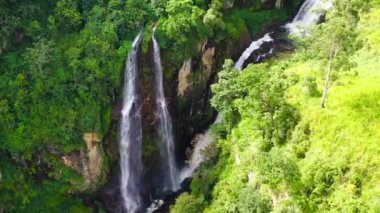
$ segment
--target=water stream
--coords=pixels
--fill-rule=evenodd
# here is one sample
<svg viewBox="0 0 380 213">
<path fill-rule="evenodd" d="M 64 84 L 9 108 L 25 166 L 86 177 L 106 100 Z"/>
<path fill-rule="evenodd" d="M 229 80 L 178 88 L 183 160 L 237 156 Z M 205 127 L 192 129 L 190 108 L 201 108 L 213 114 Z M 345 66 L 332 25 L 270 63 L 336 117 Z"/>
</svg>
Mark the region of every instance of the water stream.
<svg viewBox="0 0 380 213">
<path fill-rule="evenodd" d="M 132 50 L 129 52 L 125 68 L 124 86 L 123 93 L 123 104 L 121 124 L 120 128 L 121 130 L 119 149 L 120 154 L 121 176 L 121 188 L 120 188 L 122 196 L 124 210 L 129 213 L 138 212 L 142 205 L 142 199 L 140 193 L 140 184 L 142 169 L 143 169 L 141 152 L 142 140 L 141 115 L 141 100 L 138 88 L 138 74 L 137 55 L 141 41 L 142 33 L 140 33 L 135 39 L 132 45 Z"/>
<path fill-rule="evenodd" d="M 313 25 L 318 22 L 318 21 L 323 13 L 321 10 L 327 10 L 332 7 L 332 1 L 330 0 L 306 0 L 303 4 L 291 23 L 286 24 L 284 27 L 288 29 L 288 31 L 296 35 L 300 35 L 305 32 L 309 26 Z"/>
<path fill-rule="evenodd" d="M 156 106 L 158 125 L 158 134 L 160 143 L 161 159 L 163 159 L 162 171 L 166 172 L 166 177 L 163 185 L 164 190 L 166 190 L 174 192 L 180 188 L 180 183 L 178 179 L 178 170 L 175 157 L 175 143 L 173 137 L 172 120 L 167 107 L 167 103 L 165 97 L 163 82 L 163 74 L 161 62 L 160 50 L 159 45 L 155 37 L 155 29 L 154 27 L 152 39 L 153 41 L 154 66 L 155 78 Z"/>
</svg>

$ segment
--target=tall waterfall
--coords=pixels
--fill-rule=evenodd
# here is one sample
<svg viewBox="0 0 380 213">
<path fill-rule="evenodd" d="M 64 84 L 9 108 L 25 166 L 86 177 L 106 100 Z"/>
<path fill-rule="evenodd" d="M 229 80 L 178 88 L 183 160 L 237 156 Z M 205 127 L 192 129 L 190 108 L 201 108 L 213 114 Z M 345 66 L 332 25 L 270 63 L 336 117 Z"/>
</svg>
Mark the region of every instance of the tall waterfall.
<svg viewBox="0 0 380 213">
<path fill-rule="evenodd" d="M 175 156 L 175 145 L 173 137 L 172 124 L 171 118 L 167 108 L 167 105 L 164 92 L 163 79 L 163 75 L 161 62 L 160 51 L 159 45 L 154 35 L 156 28 L 154 28 L 153 33 L 154 60 L 154 64 L 156 93 L 156 104 L 157 110 L 158 128 L 159 138 L 160 142 L 161 156 L 164 162 L 163 169 L 166 173 L 166 176 L 164 184 L 164 189 L 174 191 L 178 190 L 180 186 L 177 173 L 178 173 L 177 168 Z"/>
<path fill-rule="evenodd" d="M 142 168 L 142 158 L 141 154 L 142 138 L 141 115 L 141 99 L 138 90 L 138 74 L 137 55 L 142 36 L 141 31 L 134 41 L 132 46 L 132 50 L 129 52 L 125 67 L 123 107 L 122 112 L 120 141 L 121 177 L 121 194 L 122 194 L 124 210 L 129 213 L 138 212 L 142 205 L 142 199 L 140 193 L 140 183 Z"/>
</svg>

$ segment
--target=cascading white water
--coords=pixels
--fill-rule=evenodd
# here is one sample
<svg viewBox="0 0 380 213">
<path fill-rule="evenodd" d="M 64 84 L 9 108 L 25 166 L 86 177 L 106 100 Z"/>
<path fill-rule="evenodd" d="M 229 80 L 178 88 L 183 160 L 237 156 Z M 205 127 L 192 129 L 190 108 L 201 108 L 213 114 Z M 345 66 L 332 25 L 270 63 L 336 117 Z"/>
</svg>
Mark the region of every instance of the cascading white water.
<svg viewBox="0 0 380 213">
<path fill-rule="evenodd" d="M 192 144 L 196 144 L 195 145 L 192 151 L 192 154 L 188 162 L 188 166 L 183 169 L 180 174 L 180 179 L 182 183 L 185 179 L 186 179 L 192 176 L 195 171 L 199 166 L 206 158 L 206 157 L 204 153 L 205 151 L 214 141 L 211 128 L 210 130 L 209 128 L 205 133 L 196 135 L 192 142 Z M 245 61 L 249 56 L 248 54 L 248 57 L 243 56 L 245 52 L 246 53 L 252 50 L 250 54 L 254 51 L 252 47 L 254 46 L 254 47 L 258 49 L 263 42 L 264 44 L 263 38 L 260 42 L 256 42 L 254 45 L 250 45 L 249 50 L 244 51 L 244 52 L 238 61 L 238 62 L 235 63 L 234 67 L 241 70 L 242 67 Z M 218 113 L 215 120 L 213 124 L 217 124 L 221 122 L 222 117 L 222 113 Z M 269 40 L 271 39 L 267 38 L 265 39 Z"/>
<path fill-rule="evenodd" d="M 267 33 L 261 38 L 257 40 L 252 42 L 250 46 L 244 51 L 236 63 L 234 67 L 238 69 L 242 69 L 245 61 L 247 60 L 254 51 L 259 49 L 263 43 L 264 44 L 265 42 L 269 42 L 273 41 L 273 38 Z"/>
<path fill-rule="evenodd" d="M 121 188 L 120 188 L 123 200 L 124 211 L 131 213 L 138 212 L 142 205 L 142 201 L 140 193 L 140 183 L 142 168 L 142 158 L 141 153 L 142 139 L 141 116 L 141 100 L 138 91 L 138 74 L 137 55 L 142 36 L 141 31 L 132 44 L 132 50 L 129 52 L 125 67 L 123 107 L 122 111 L 120 143 L 120 147 L 121 171 Z"/>
<path fill-rule="evenodd" d="M 210 146 L 213 142 L 214 140 L 212 134 L 212 132 L 209 128 L 204 134 L 199 134 L 194 138 L 193 143 L 195 146 L 193 150 L 192 154 L 188 162 L 188 166 L 181 171 L 180 178 L 181 182 L 190 177 L 191 177 L 194 172 L 199 166 L 206 158 L 204 154 L 205 149 Z"/>
<path fill-rule="evenodd" d="M 299 11 L 295 17 L 292 23 L 285 24 L 285 27 L 292 33 L 296 34 L 300 32 L 298 27 L 301 22 L 302 27 L 308 26 L 316 23 L 321 15 L 321 13 L 317 10 L 324 10 L 328 9 L 333 6 L 330 0 L 306 0 L 301 7 Z M 196 136 L 193 142 L 195 145 L 193 152 L 189 160 L 189 164 L 186 168 L 181 171 L 181 180 L 191 177 L 194 172 L 205 159 L 203 152 L 208 146 L 213 143 L 212 133 L 210 129 L 203 134 L 200 134 Z M 253 52 L 261 48 L 264 43 L 275 41 L 267 32 L 264 36 L 257 40 L 252 42 L 248 48 L 243 52 L 241 56 L 235 64 L 234 68 L 241 70 L 243 67 L 244 63 L 250 56 Z M 273 48 L 270 48 L 269 53 L 264 53 L 260 55 L 256 58 L 256 62 L 258 61 L 267 54 L 273 54 Z M 222 117 L 222 113 L 218 113 L 217 117 L 214 123 L 215 124 L 220 122 Z"/>
<path fill-rule="evenodd" d="M 203 134 L 198 134 L 194 139 L 192 143 L 195 144 L 193 151 L 188 163 L 187 167 L 181 171 L 181 181 L 183 181 L 187 178 L 191 177 L 194 172 L 205 159 L 206 157 L 204 154 L 205 149 L 211 145 L 214 140 L 212 135 L 212 131 L 209 129 Z M 274 40 L 269 34 L 265 34 L 262 38 L 252 42 L 248 48 L 244 51 L 238 60 L 234 65 L 234 68 L 241 70 L 243 67 L 244 63 L 254 51 L 259 49 L 264 42 L 270 42 Z M 213 124 L 220 123 L 222 118 L 222 113 L 218 113 L 216 118 Z"/>
<path fill-rule="evenodd" d="M 296 16 L 294 18 L 292 22 L 285 25 L 285 29 L 286 27 L 290 32 L 294 34 L 299 35 L 304 32 L 304 28 L 311 25 L 316 23 L 320 17 L 321 15 L 320 9 L 321 10 L 326 10 L 332 7 L 332 2 L 329 0 L 306 0 L 302 5 Z"/>
<path fill-rule="evenodd" d="M 178 171 L 175 156 L 175 146 L 173 137 L 172 122 L 170 115 L 167 108 L 167 105 L 164 93 L 163 79 L 163 75 L 161 62 L 160 51 L 159 45 L 154 35 L 155 34 L 156 26 L 153 31 L 153 36 L 152 36 L 154 52 L 154 68 L 155 74 L 156 96 L 157 117 L 158 121 L 158 130 L 160 143 L 161 155 L 162 159 L 164 160 L 163 171 L 166 172 L 166 178 L 165 183 L 163 183 L 165 190 L 175 191 L 180 188 L 180 183 L 177 175 Z"/>
</svg>

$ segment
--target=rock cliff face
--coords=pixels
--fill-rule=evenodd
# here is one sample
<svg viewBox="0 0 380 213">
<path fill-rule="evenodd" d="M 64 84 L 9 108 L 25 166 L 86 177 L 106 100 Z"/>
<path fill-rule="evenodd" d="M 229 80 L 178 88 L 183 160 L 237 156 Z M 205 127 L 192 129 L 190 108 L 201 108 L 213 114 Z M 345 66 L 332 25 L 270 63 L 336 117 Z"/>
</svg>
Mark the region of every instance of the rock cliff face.
<svg viewBox="0 0 380 213">
<path fill-rule="evenodd" d="M 170 94 L 173 101 L 171 106 L 176 137 L 178 154 L 179 159 L 185 158 L 185 149 L 190 146 L 190 143 L 195 135 L 205 130 L 214 120 L 216 113 L 209 103 L 211 96 L 210 86 L 216 79 L 217 70 L 223 65 L 225 58 L 230 58 L 237 59 L 241 53 L 252 41 L 252 37 L 248 31 L 241 32 L 240 38 L 235 41 L 225 41 L 217 44 L 213 41 L 206 41 L 199 45 L 200 46 L 198 55 L 190 59 L 184 61 L 180 68 L 179 66 L 173 79 L 166 79 L 175 83 L 167 91 L 176 91 L 178 92 Z"/>
<path fill-rule="evenodd" d="M 178 96 L 184 96 L 189 86 L 189 75 L 191 74 L 192 68 L 192 60 L 190 59 L 184 61 L 182 66 L 178 73 Z"/>
<path fill-rule="evenodd" d="M 63 164 L 75 170 L 78 174 L 82 175 L 84 179 L 84 183 L 80 188 L 80 190 L 85 190 L 89 188 L 97 185 L 104 171 L 103 168 L 103 162 L 102 151 L 99 145 L 100 141 L 96 133 L 85 133 L 83 136 L 83 140 L 85 141 L 87 149 L 83 149 L 75 151 L 60 157 Z"/>
</svg>

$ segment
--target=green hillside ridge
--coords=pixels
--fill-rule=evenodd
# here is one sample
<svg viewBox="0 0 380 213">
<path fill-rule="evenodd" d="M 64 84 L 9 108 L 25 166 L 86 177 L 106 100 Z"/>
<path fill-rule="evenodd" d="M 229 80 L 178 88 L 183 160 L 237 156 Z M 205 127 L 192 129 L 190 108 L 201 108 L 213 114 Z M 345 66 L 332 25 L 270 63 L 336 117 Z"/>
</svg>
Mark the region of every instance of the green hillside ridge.
<svg viewBox="0 0 380 213">
<path fill-rule="evenodd" d="M 302 1 L 298 0 L 283 1 L 281 8 L 275 8 L 275 0 L 65 0 L 0 0 L 0 213 L 7 212 L 104 212 L 106 204 L 122 207 L 117 179 L 119 164 L 118 142 L 125 60 L 136 35 L 143 29 L 144 33 L 138 60 L 141 84 L 146 84 L 144 101 L 153 102 L 154 91 L 149 89 L 154 84 L 151 63 L 152 27 L 157 24 L 156 36 L 161 48 L 166 98 L 175 127 L 181 130 L 188 141 L 176 140 L 176 147 L 184 159 L 191 139 L 187 132 L 198 133 L 215 114 L 209 103 L 222 115 L 222 122 L 211 126 L 215 141 L 205 152 L 207 160 L 202 163 L 191 179 L 189 190 L 179 195 L 169 195 L 163 209 L 175 213 L 332 212 L 380 212 L 380 0 L 334 0 L 334 6 L 307 35 L 291 36 L 296 48 L 293 52 L 282 53 L 259 64 L 252 64 L 241 71 L 233 68 L 234 62 L 227 59 L 221 68 L 225 57 L 241 53 L 241 49 L 273 22 L 289 21 Z M 145 208 L 160 183 L 151 183 L 156 176 L 147 169 L 160 174 L 159 156 L 155 156 L 155 132 L 144 132 L 143 155 L 148 165 L 144 165 L 145 181 L 141 191 L 145 197 L 141 208 Z M 185 60 L 191 58 L 192 71 L 184 78 L 191 87 L 183 96 L 177 94 L 178 72 Z M 143 123 L 155 130 L 154 108 L 144 107 Z M 185 128 L 194 119 L 202 128 Z M 101 191 L 105 186 L 111 186 L 114 194 Z M 205 65 L 211 67 L 204 80 Z"/>
<path fill-rule="evenodd" d="M 379 65 L 380 57 L 379 40 L 380 8 L 379 1 L 357 6 L 358 10 L 351 13 L 360 14 L 355 28 L 357 48 L 345 55 L 354 66 L 333 72 L 325 108 L 321 107 L 321 97 L 326 74 L 326 62 L 313 55 L 308 57 L 305 52 L 311 43 L 301 43 L 299 48 L 292 56 L 282 55 L 263 64 L 251 65 L 241 72 L 232 69 L 232 62 L 226 62 L 223 70 L 219 75 L 219 83 L 213 86 L 214 96 L 211 103 L 225 116 L 222 124 L 215 126 L 215 135 L 218 139 L 216 147 L 209 148 L 220 150 L 215 163 L 215 155 L 210 155 L 211 159 L 203 165 L 193 181 L 190 194 L 181 195 L 172 208 L 173 212 L 180 212 L 184 200 L 192 200 L 188 205 L 201 205 L 204 212 L 380 212 L 380 74 Z M 337 20 L 333 14 L 350 12 L 344 11 L 336 11 L 327 18 L 327 22 Z M 330 22 L 325 25 L 338 26 Z"/>
<path fill-rule="evenodd" d="M 238 36 L 247 26 L 244 18 L 239 18 L 242 29 L 235 28 L 236 21 L 225 15 L 230 9 L 237 13 L 255 5 L 252 15 L 257 17 L 257 23 L 279 18 L 285 19 L 285 13 L 275 9 L 260 13 L 262 2 L 258 0 L 252 0 L 243 8 L 226 8 L 222 7 L 230 0 L 111 0 L 107 1 L 89 0 L 54 0 L 50 1 L 36 0 L 0 0 L 0 171 L 0 212 L 84 212 L 102 208 L 100 203 L 95 200 L 96 192 L 110 179 L 112 167 L 117 168 L 118 154 L 118 103 L 121 98 L 125 60 L 134 38 L 143 27 L 144 35 L 141 49 L 143 54 L 147 54 L 151 40 L 151 26 L 158 21 L 157 37 L 162 47 L 162 53 L 170 56 L 168 62 L 170 67 L 165 70 L 165 84 L 173 84 L 177 80 L 175 75 L 183 61 L 189 57 L 198 57 L 198 44 L 207 40 L 225 41 L 233 37 L 229 31 Z M 86 134 L 95 136 L 89 145 L 85 139 Z M 94 162 L 91 167 L 90 152 Z M 228 21 L 229 27 L 224 26 Z M 244 12 L 246 18 L 248 13 Z"/>
</svg>

